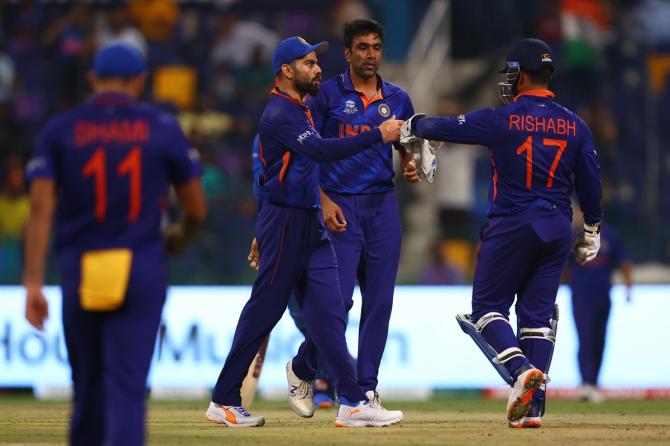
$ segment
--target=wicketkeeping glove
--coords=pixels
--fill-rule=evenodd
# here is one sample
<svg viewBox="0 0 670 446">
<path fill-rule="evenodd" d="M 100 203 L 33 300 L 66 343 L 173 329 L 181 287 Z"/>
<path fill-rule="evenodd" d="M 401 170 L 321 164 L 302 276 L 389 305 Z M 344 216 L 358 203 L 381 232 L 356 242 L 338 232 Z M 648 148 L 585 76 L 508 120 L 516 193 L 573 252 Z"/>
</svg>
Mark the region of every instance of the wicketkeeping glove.
<svg viewBox="0 0 670 446">
<path fill-rule="evenodd" d="M 436 173 L 437 163 L 435 151 L 431 144 L 433 142 L 419 138 L 419 142 L 414 144 L 419 146 L 419 151 L 415 153 L 414 157 L 417 168 L 417 175 L 420 181 L 433 182 L 435 173 Z"/>
<path fill-rule="evenodd" d="M 584 264 L 592 260 L 596 257 L 601 245 L 600 240 L 600 224 L 598 223 L 593 225 L 584 224 L 584 231 L 578 235 L 574 248 L 576 260 L 581 264 Z"/>
</svg>

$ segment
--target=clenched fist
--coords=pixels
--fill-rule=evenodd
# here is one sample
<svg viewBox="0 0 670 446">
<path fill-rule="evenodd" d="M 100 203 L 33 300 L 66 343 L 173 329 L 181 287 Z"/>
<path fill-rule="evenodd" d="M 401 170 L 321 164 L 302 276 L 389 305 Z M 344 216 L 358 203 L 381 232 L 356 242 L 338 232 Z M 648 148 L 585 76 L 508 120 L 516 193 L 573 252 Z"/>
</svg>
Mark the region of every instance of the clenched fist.
<svg viewBox="0 0 670 446">
<path fill-rule="evenodd" d="M 404 121 L 396 119 L 395 114 L 392 117 L 382 123 L 379 127 L 380 131 L 381 131 L 383 140 L 385 143 L 398 141 L 400 138 L 400 129 Z"/>
</svg>

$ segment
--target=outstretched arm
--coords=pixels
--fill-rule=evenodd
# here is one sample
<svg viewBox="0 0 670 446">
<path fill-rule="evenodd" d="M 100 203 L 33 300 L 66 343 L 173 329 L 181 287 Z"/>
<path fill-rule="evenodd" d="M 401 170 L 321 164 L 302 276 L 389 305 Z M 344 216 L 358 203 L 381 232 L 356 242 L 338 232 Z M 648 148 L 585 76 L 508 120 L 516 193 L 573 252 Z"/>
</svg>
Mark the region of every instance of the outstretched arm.
<svg viewBox="0 0 670 446">
<path fill-rule="evenodd" d="M 412 124 L 412 134 L 417 137 L 429 140 L 455 142 L 466 144 L 491 145 L 500 135 L 501 129 L 505 129 L 501 114 L 495 109 L 487 108 L 456 117 L 427 117 L 415 120 Z"/>
<path fill-rule="evenodd" d="M 378 127 L 371 131 L 362 133 L 356 136 L 341 138 L 322 138 L 306 119 L 289 121 L 284 125 L 275 130 L 275 135 L 283 145 L 317 162 L 330 162 L 347 158 L 379 142 L 391 142 L 399 140 L 400 134 L 400 127 L 404 121 L 396 120 L 394 116 L 384 122 Z"/>
</svg>

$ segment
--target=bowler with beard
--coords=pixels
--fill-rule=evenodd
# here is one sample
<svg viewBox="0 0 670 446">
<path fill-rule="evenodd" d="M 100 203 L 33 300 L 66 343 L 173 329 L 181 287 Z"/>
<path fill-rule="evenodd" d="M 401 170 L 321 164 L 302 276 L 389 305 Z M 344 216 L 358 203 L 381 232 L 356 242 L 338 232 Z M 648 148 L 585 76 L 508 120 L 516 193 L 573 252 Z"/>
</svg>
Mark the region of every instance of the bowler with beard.
<svg viewBox="0 0 670 446">
<path fill-rule="evenodd" d="M 402 122 L 392 117 L 370 131 L 353 137 L 325 139 L 315 130 L 310 112 L 304 103 L 306 96 L 318 94 L 322 72 L 317 63 L 317 55 L 327 50 L 329 43 L 310 44 L 300 37 L 290 37 L 279 44 L 273 56 L 273 68 L 278 80 L 259 123 L 260 157 L 263 169 L 260 184 L 266 200 L 257 218 L 255 233 L 260 251 L 259 270 L 250 297 L 239 318 L 232 346 L 216 384 L 206 416 L 209 420 L 232 427 L 261 426 L 265 421 L 263 417 L 250 415 L 241 405 L 240 387 L 249 367 L 263 341 L 283 315 L 291 292 L 295 291 L 301 306 L 308 339 L 301 345 L 295 358 L 287 364 L 288 400 L 293 410 L 302 417 L 311 417 L 313 413 L 311 378 L 314 372 L 309 363 L 315 347 L 336 381 L 341 404 L 336 423 L 340 426 L 382 426 L 399 422 L 403 414 L 380 410 L 371 405 L 356 379 L 345 341 L 346 311 L 339 284 L 337 262 L 330 235 L 323 222 L 320 211 L 319 184 L 319 163 L 348 158 L 379 143 L 397 141 Z"/>
</svg>

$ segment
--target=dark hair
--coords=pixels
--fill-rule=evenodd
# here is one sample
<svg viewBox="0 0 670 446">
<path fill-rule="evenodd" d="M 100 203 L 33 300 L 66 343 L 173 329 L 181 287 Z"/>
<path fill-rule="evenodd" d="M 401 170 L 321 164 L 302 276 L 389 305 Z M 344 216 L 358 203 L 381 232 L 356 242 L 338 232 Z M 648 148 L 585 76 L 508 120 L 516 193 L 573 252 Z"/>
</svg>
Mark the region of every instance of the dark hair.
<svg viewBox="0 0 670 446">
<path fill-rule="evenodd" d="M 278 72 L 276 73 L 276 77 L 281 81 L 284 77 L 282 69 L 280 68 Z M 285 65 L 288 65 L 292 67 L 295 71 L 296 67 L 295 62 L 297 60 L 294 60 Z"/>
<path fill-rule="evenodd" d="M 345 48 L 351 49 L 352 47 L 354 37 L 360 35 L 372 33 L 376 33 L 381 41 L 383 42 L 384 38 L 384 29 L 377 21 L 369 19 L 356 19 L 344 24 L 343 28 L 344 44 Z"/>
<path fill-rule="evenodd" d="M 548 84 L 551 79 L 553 75 L 554 71 L 553 67 L 549 66 L 545 66 L 536 71 L 531 71 L 525 72 L 533 84 Z"/>
</svg>

